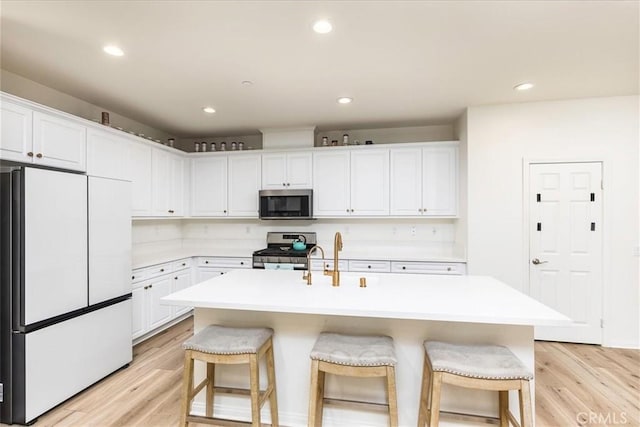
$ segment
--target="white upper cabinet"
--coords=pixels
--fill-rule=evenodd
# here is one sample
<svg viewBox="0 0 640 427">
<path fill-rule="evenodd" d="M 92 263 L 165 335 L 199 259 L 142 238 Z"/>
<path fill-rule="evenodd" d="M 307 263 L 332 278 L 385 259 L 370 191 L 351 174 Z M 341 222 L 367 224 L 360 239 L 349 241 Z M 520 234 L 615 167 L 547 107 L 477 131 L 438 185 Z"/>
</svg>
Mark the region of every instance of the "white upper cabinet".
<svg viewBox="0 0 640 427">
<path fill-rule="evenodd" d="M 431 147 L 391 149 L 391 188 L 390 193 L 391 205 L 390 214 L 396 216 L 457 216 L 458 184 L 457 180 L 458 168 L 458 150 L 455 144 L 439 145 Z"/>
<path fill-rule="evenodd" d="M 86 171 L 86 127 L 67 119 L 35 111 L 33 115 L 33 150 L 34 164 L 38 164 L 73 170 Z"/>
<path fill-rule="evenodd" d="M 3 98 L 1 104 L 0 126 L 1 130 L 0 153 L 0 158 L 25 163 L 29 163 L 65 169 L 80 171 L 86 171 L 86 127 L 66 118 L 35 111 Z"/>
<path fill-rule="evenodd" d="M 130 175 L 132 182 L 132 216 L 152 216 L 152 148 L 147 144 L 131 142 L 130 145 Z"/>
<path fill-rule="evenodd" d="M 449 146 L 423 148 L 423 186 L 422 190 L 423 210 L 423 215 L 436 216 L 453 216 L 457 215 L 458 185 L 457 179 L 458 171 L 458 147 L 453 145 Z"/>
<path fill-rule="evenodd" d="M 366 149 L 351 152 L 351 163 L 350 174 L 351 178 L 350 215 L 375 216 L 385 216 L 389 215 L 389 149 Z"/>
<path fill-rule="evenodd" d="M 151 158 L 152 156 L 152 216 L 171 216 L 173 210 L 170 205 L 170 197 L 171 173 L 172 165 L 170 153 L 160 149 L 152 148 Z"/>
<path fill-rule="evenodd" d="M 191 167 L 191 216 L 227 216 L 227 156 L 216 155 L 192 159 Z"/>
<path fill-rule="evenodd" d="M 33 161 L 32 142 L 32 110 L 7 101 L 3 99 L 0 105 L 1 112 L 0 119 L 0 158 L 14 161 L 31 163 Z M 27 153 L 31 153 L 30 157 Z"/>
<path fill-rule="evenodd" d="M 294 152 L 288 153 L 281 152 L 277 153 L 262 154 L 262 189 L 283 189 L 287 188 L 296 189 L 307 189 L 312 188 L 312 152 Z"/>
<path fill-rule="evenodd" d="M 110 132 L 97 129 L 89 129 L 87 136 L 87 174 L 91 176 L 125 180 L 130 180 L 130 150 L 131 142 Z"/>
<path fill-rule="evenodd" d="M 350 152 L 341 150 L 332 151 L 328 148 L 326 152 L 316 152 L 313 156 L 313 180 L 314 184 L 313 193 L 313 212 L 314 216 L 319 217 L 327 216 L 329 217 L 350 215 Z"/>
<path fill-rule="evenodd" d="M 185 165 L 185 159 L 180 156 L 175 155 L 171 155 L 170 165 L 171 163 L 171 181 L 169 185 L 170 194 L 169 199 L 169 208 L 171 216 L 185 216 L 185 176 L 186 172 Z"/>
<path fill-rule="evenodd" d="M 383 216 L 389 214 L 389 149 L 361 149 L 352 151 L 340 150 L 314 153 L 313 173 L 314 189 L 314 216 L 321 217 L 350 216 Z"/>
<path fill-rule="evenodd" d="M 228 156 L 228 216 L 237 217 L 258 217 L 258 192 L 260 188 L 261 176 L 261 156 L 254 154 L 247 155 L 246 154 Z"/>
</svg>

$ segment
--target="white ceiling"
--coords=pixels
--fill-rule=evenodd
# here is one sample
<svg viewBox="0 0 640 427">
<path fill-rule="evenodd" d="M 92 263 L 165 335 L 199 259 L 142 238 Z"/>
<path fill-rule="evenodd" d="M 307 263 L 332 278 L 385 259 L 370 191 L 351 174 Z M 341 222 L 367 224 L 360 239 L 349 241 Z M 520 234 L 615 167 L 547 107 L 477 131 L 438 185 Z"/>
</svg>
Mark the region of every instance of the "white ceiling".
<svg viewBox="0 0 640 427">
<path fill-rule="evenodd" d="M 570 98 L 638 94 L 639 79 L 639 1 L 333 1 L 1 1 L 1 40 L 2 68 L 178 136 L 192 136 L 246 134 L 264 128 L 318 125 L 322 129 L 450 123 L 467 106 Z M 335 29 L 329 35 L 316 35 L 310 28 L 317 18 L 329 18 Z M 103 44 L 116 43 L 127 53 L 119 59 L 102 53 Z M 516 92 L 511 87 L 526 80 L 536 84 L 532 91 Z M 355 98 L 351 105 L 340 105 L 335 102 L 341 95 Z M 200 108 L 211 104 L 218 112 L 208 116 Z M 240 84 L 243 79 L 255 82 L 249 88 Z"/>
</svg>

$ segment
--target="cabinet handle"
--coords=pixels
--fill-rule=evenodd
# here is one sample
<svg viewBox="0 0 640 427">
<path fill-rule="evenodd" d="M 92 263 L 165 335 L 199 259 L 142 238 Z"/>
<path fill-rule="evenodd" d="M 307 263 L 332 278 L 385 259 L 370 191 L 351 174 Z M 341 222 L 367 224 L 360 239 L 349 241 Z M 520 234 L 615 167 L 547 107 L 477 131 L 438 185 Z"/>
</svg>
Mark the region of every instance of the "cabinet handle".
<svg viewBox="0 0 640 427">
<path fill-rule="evenodd" d="M 370 269 L 371 269 L 371 265 L 368 265 L 367 268 Z"/>
<path fill-rule="evenodd" d="M 402 266 L 402 270 L 406 270 L 406 266 Z"/>
<path fill-rule="evenodd" d="M 135 278 L 135 276 L 132 276 L 132 280 L 136 279 Z"/>
<path fill-rule="evenodd" d="M 206 259 L 205 264 L 209 264 L 209 261 L 207 260 Z"/>
<path fill-rule="evenodd" d="M 161 267 L 160 272 L 164 272 L 164 268 L 162 268 Z"/>
<path fill-rule="evenodd" d="M 451 271 L 451 267 L 449 267 L 448 266 L 447 271 Z"/>
<path fill-rule="evenodd" d="M 354 211 L 354 209 L 351 209 L 350 212 L 353 213 Z"/>
<path fill-rule="evenodd" d="M 286 183 L 282 183 L 283 186 L 286 186 Z"/>
<path fill-rule="evenodd" d="M 38 158 L 42 158 L 43 157 L 42 153 L 37 153 L 36 156 Z"/>
<path fill-rule="evenodd" d="M 287 183 L 286 186 L 289 187 L 290 185 L 290 183 Z"/>
<path fill-rule="evenodd" d="M 347 214 L 349 211 L 349 209 L 346 209 Z"/>
<path fill-rule="evenodd" d="M 225 272 L 220 272 L 221 275 L 225 274 L 223 273 Z"/>
<path fill-rule="evenodd" d="M 152 288 L 153 285 L 151 285 L 153 284 L 149 285 L 149 288 Z"/>
<path fill-rule="evenodd" d="M 28 152 L 27 155 L 29 157 L 33 157 L 34 155 L 34 153 L 32 152 Z"/>
<path fill-rule="evenodd" d="M 244 262 L 242 261 L 241 260 L 240 265 L 244 265 Z"/>
<path fill-rule="evenodd" d="M 174 280 L 178 280 L 178 277 L 174 277 Z"/>
<path fill-rule="evenodd" d="M 182 266 L 186 266 L 186 263 L 182 263 Z"/>
<path fill-rule="evenodd" d="M 424 210 L 421 208 L 419 208 L 418 211 L 421 212 Z"/>
<path fill-rule="evenodd" d="M 149 287 L 150 286 L 144 286 L 144 290 L 147 290 Z"/>
<path fill-rule="evenodd" d="M 227 210 L 224 210 L 223 213 L 227 213 Z"/>
<path fill-rule="evenodd" d="M 173 214 L 174 212 L 174 210 L 168 210 L 168 214 L 169 213 Z"/>
</svg>

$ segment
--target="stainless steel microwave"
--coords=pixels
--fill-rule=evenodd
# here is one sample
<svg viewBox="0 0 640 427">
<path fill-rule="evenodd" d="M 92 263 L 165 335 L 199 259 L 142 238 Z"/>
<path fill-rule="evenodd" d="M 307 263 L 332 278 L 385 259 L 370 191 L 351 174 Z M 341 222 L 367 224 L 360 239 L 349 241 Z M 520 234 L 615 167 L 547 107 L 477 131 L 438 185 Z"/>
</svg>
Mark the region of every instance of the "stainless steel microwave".
<svg viewBox="0 0 640 427">
<path fill-rule="evenodd" d="M 260 219 L 313 219 L 313 190 L 309 189 L 286 189 L 284 190 L 259 190 L 259 215 Z"/>
</svg>

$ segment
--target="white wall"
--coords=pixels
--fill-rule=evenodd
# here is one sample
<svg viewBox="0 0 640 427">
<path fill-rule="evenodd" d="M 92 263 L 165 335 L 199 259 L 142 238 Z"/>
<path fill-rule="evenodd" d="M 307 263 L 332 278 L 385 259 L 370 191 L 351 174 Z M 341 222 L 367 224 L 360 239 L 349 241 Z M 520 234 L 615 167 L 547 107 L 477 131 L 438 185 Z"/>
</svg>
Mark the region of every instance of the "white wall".
<svg viewBox="0 0 640 427">
<path fill-rule="evenodd" d="M 132 223 L 132 252 L 134 260 L 140 256 L 166 251 L 174 251 L 182 248 L 182 225 L 181 220 L 173 219 L 161 219 L 157 220 L 134 220 Z"/>
<path fill-rule="evenodd" d="M 492 275 L 524 292 L 528 291 L 525 239 L 523 228 L 523 160 L 600 160 L 604 162 L 604 293 L 603 297 L 604 317 L 604 344 L 608 346 L 640 347 L 639 314 L 639 257 L 633 253 L 639 244 L 639 117 L 638 96 L 602 98 L 474 107 L 468 108 L 468 270 L 470 274 L 483 274 Z"/>
<path fill-rule="evenodd" d="M 458 214 L 459 218 L 457 222 L 455 244 L 455 252 L 459 254 L 465 259 L 467 258 L 467 248 L 466 248 L 468 228 L 468 176 L 467 172 L 468 166 L 468 129 L 467 124 L 468 120 L 467 111 L 465 111 L 454 124 L 454 133 L 455 139 L 459 141 L 458 154 L 458 188 L 459 186 Z"/>
<path fill-rule="evenodd" d="M 109 110 L 72 96 L 5 70 L 0 70 L 0 90 L 22 98 L 26 99 L 90 120 L 100 120 L 102 111 L 109 112 L 111 126 L 118 127 L 138 133 L 142 133 L 165 142 L 169 136 L 166 132 L 148 126 L 115 113 Z"/>
</svg>

